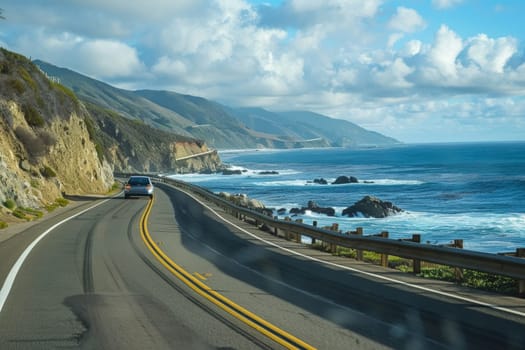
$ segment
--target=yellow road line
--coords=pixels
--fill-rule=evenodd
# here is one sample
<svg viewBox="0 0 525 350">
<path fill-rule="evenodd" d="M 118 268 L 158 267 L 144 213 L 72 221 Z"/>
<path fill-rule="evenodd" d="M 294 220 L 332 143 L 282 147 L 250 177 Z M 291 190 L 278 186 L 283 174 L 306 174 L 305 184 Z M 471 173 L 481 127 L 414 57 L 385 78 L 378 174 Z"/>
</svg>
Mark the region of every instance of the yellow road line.
<svg viewBox="0 0 525 350">
<path fill-rule="evenodd" d="M 194 272 L 194 275 L 198 278 L 203 281 L 206 281 L 207 279 L 208 278 L 203 275 L 197 272 Z"/>
<path fill-rule="evenodd" d="M 140 225 L 140 231 L 141 237 L 148 248 L 161 264 L 165 267 L 175 276 L 193 290 L 234 317 L 256 330 L 267 337 L 288 349 L 303 349 L 314 350 L 315 348 L 294 336 L 270 323 L 240 306 L 211 288 L 196 278 L 170 259 L 158 246 L 153 240 L 148 230 L 147 225 L 150 212 L 153 205 L 154 199 L 151 199 L 148 204 L 141 218 Z"/>
</svg>

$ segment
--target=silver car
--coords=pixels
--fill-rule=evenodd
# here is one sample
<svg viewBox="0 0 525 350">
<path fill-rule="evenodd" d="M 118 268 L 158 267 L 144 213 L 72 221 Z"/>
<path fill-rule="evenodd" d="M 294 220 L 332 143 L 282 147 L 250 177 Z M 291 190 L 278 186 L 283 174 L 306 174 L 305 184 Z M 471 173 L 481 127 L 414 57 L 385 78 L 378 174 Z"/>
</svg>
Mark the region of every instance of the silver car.
<svg viewBox="0 0 525 350">
<path fill-rule="evenodd" d="M 126 199 L 133 196 L 148 196 L 153 199 L 154 187 L 150 177 L 146 176 L 131 176 L 127 182 L 126 181 L 124 192 L 124 196 Z"/>
</svg>

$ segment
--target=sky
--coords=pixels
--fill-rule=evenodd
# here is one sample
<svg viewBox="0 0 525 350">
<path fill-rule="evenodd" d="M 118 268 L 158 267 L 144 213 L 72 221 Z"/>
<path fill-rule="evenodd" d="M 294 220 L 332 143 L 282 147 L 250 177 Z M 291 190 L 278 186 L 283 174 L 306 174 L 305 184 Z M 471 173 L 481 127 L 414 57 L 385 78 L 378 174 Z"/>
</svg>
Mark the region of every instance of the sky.
<svg viewBox="0 0 525 350">
<path fill-rule="evenodd" d="M 0 45 L 10 50 L 82 73 L 121 88 L 166 90 L 200 96 L 231 106 L 261 107 L 272 111 L 306 110 L 349 121 L 408 143 L 525 140 L 525 5 L 524 0 L 414 0 L 400 1 L 378 0 L 156 0 L 140 1 L 118 0 L 9 0 L 0 4 L 4 19 L 0 21 Z"/>
</svg>

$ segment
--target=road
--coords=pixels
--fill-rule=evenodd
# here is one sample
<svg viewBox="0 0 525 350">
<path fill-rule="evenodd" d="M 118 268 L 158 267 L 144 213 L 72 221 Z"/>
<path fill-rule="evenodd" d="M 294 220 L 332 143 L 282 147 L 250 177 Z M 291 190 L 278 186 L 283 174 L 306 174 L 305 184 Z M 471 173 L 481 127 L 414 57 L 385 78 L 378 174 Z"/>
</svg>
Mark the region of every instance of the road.
<svg viewBox="0 0 525 350">
<path fill-rule="evenodd" d="M 289 347 L 331 349 L 375 349 L 388 348 L 411 349 L 525 349 L 525 303 L 515 298 L 502 298 L 504 306 L 515 313 L 469 302 L 469 298 L 461 299 L 410 287 L 415 283 L 434 288 L 432 283 L 415 279 L 408 283 L 395 283 L 378 277 L 398 278 L 398 273 L 335 257 L 256 231 L 250 226 L 223 213 L 220 209 L 164 184 L 158 184 L 153 203 L 144 198 L 88 201 L 72 211 L 34 225 L 0 244 L 0 281 L 4 281 L 18 258 L 30 243 L 56 223 L 62 222 L 35 245 L 18 271 L 0 312 L 0 349 L 35 349 L 74 348 L 97 349 L 274 349 Z M 443 284 L 447 288 L 467 296 L 467 291 Z M 355 266 L 369 272 L 365 274 L 356 271 Z M 76 213 L 81 213 L 67 221 L 61 221 Z"/>
</svg>

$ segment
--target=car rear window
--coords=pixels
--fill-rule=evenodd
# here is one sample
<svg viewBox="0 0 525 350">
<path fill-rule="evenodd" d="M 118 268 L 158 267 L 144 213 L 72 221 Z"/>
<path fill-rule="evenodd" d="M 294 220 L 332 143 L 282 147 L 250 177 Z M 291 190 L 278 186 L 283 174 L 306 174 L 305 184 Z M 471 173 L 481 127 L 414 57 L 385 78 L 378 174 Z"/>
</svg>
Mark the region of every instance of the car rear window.
<svg viewBox="0 0 525 350">
<path fill-rule="evenodd" d="M 130 178 L 128 182 L 131 185 L 140 185 L 145 186 L 149 184 L 150 183 L 148 179 L 149 178 Z"/>
</svg>

